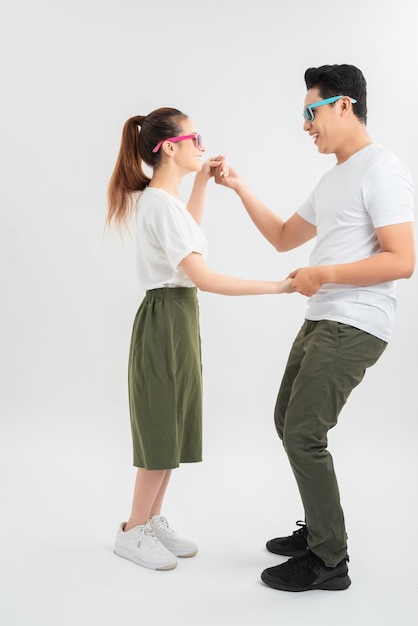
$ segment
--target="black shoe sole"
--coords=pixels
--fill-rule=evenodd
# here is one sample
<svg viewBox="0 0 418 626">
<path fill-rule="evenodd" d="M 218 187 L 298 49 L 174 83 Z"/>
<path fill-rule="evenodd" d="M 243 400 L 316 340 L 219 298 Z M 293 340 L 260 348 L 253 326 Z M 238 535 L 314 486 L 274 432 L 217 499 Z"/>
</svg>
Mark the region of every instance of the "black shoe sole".
<svg viewBox="0 0 418 626">
<path fill-rule="evenodd" d="M 290 584 L 284 583 L 279 580 L 274 578 L 263 572 L 261 576 L 262 581 L 267 585 L 275 589 L 284 591 L 295 592 L 299 592 L 319 589 L 320 590 L 340 591 L 348 588 L 351 583 L 351 578 L 347 575 L 333 578 L 323 581 L 319 584 L 302 587 L 296 587 Z"/>
</svg>

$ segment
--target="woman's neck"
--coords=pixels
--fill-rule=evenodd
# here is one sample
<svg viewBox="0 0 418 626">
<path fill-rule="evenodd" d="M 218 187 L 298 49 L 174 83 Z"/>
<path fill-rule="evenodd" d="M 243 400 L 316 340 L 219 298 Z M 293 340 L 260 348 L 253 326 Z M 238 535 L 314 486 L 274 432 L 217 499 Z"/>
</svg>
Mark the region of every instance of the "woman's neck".
<svg viewBox="0 0 418 626">
<path fill-rule="evenodd" d="M 163 190 L 177 198 L 179 197 L 179 189 L 182 178 L 182 176 L 174 174 L 173 172 L 166 169 L 160 169 L 155 171 L 148 186 L 151 187 L 155 187 Z"/>
</svg>

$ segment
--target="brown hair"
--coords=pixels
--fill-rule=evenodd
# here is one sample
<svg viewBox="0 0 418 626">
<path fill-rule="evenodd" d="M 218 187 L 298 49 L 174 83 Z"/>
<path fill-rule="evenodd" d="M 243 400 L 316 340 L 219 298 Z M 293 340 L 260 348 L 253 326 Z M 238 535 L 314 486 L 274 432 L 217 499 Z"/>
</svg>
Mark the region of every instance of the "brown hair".
<svg viewBox="0 0 418 626">
<path fill-rule="evenodd" d="M 156 154 L 151 151 L 162 140 L 179 135 L 182 131 L 180 124 L 187 116 L 175 108 L 160 108 L 145 116 L 135 116 L 127 120 L 124 125 L 119 153 L 108 187 L 108 211 L 106 223 L 108 226 L 113 219 L 119 225 L 126 224 L 133 211 L 138 196 L 148 185 L 151 179 L 143 173 L 142 161 L 153 168 L 157 168 L 161 160 L 161 149 Z"/>
</svg>

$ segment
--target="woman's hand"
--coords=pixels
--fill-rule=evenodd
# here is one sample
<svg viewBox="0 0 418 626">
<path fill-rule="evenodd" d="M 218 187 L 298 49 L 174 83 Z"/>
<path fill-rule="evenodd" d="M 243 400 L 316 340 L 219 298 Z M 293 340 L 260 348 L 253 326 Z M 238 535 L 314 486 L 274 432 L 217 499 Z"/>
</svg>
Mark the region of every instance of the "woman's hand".
<svg viewBox="0 0 418 626">
<path fill-rule="evenodd" d="M 293 280 L 293 279 L 289 277 L 284 280 L 280 281 L 277 283 L 278 287 L 278 292 L 276 292 L 280 294 L 283 293 L 294 293 L 295 291 Z"/>
<path fill-rule="evenodd" d="M 202 163 L 200 171 L 196 174 L 191 194 L 187 204 L 187 208 L 197 223 L 200 224 L 202 220 L 208 180 L 214 176 L 214 171 L 218 172 L 218 176 L 222 176 L 225 170 L 225 157 L 219 154 L 218 156 L 210 158 L 203 163 Z"/>
</svg>

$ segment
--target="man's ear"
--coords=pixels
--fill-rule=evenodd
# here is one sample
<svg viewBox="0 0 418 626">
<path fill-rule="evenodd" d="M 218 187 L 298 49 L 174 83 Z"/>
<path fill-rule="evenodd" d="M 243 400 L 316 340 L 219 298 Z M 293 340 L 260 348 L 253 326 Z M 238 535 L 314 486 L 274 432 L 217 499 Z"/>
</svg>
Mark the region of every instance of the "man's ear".
<svg viewBox="0 0 418 626">
<path fill-rule="evenodd" d="M 349 97 L 344 97 L 339 101 L 340 103 L 340 108 L 341 114 L 345 115 L 349 112 L 352 107 L 352 105 L 351 101 Z"/>
</svg>

